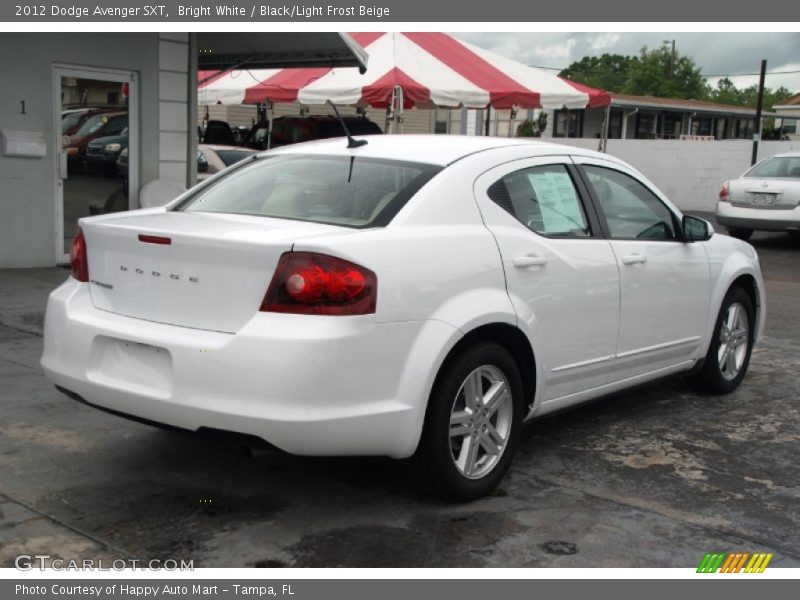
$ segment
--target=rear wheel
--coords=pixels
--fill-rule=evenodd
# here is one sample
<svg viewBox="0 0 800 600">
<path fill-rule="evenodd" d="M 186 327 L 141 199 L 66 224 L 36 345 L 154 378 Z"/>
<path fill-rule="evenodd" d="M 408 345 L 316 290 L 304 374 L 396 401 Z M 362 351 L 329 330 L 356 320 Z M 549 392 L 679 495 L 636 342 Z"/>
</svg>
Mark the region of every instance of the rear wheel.
<svg viewBox="0 0 800 600">
<path fill-rule="evenodd" d="M 516 362 L 503 346 L 490 342 L 481 342 L 463 351 L 446 364 L 439 376 L 430 398 L 426 419 L 418 449 L 407 465 L 412 480 L 426 493 L 458 501 L 465 501 L 483 496 L 490 492 L 504 476 L 513 458 L 519 439 L 523 414 L 523 385 Z"/>
<path fill-rule="evenodd" d="M 702 370 L 687 379 L 691 384 L 704 391 L 714 394 L 726 394 L 732 392 L 738 387 L 745 375 L 748 367 L 752 348 L 755 320 L 755 311 L 749 295 L 740 287 L 734 287 L 729 290 L 722 304 L 707 355 Z"/>
<path fill-rule="evenodd" d="M 754 231 L 753 229 L 735 228 L 728 228 L 729 234 L 732 237 L 742 240 L 748 240 L 753 235 Z"/>
</svg>

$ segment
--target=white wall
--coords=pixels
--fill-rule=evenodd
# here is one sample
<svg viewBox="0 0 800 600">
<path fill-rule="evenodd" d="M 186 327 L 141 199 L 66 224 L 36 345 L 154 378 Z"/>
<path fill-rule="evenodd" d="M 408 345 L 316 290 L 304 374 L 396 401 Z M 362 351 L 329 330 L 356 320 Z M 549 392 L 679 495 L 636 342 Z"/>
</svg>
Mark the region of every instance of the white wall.
<svg viewBox="0 0 800 600">
<path fill-rule="evenodd" d="M 682 210 L 714 211 L 721 183 L 726 180 L 738 177 L 750 166 L 752 142 L 745 140 L 729 140 L 708 142 L 669 140 L 608 140 L 607 152 L 629 163 L 644 174 Z M 800 141 L 788 142 L 767 141 L 759 144 L 759 160 L 777 153 L 796 150 L 800 150 Z M 587 149 L 596 150 L 599 141 L 595 139 L 571 139 L 558 139 L 558 142 Z"/>
<path fill-rule="evenodd" d="M 158 127 L 159 131 L 159 178 L 174 181 L 185 186 L 187 182 L 187 149 L 189 142 L 188 120 L 189 100 L 189 34 L 180 32 L 159 33 L 158 47 L 159 111 Z"/>
<path fill-rule="evenodd" d="M 55 228 L 55 175 L 56 153 L 54 134 L 54 97 L 52 69 L 54 62 L 77 67 L 109 68 L 137 72 L 139 84 L 139 105 L 141 113 L 140 140 L 140 170 L 142 184 L 159 176 L 158 95 L 158 70 L 159 52 L 157 35 L 153 33 L 54 33 L 3 33 L 0 37 L 0 53 L 4 57 L 0 90 L 0 128 L 43 132 L 48 147 L 45 158 L 24 158 L 0 156 L 0 267 L 32 267 L 54 265 L 56 255 Z M 20 107 L 23 99 L 26 107 L 24 115 Z"/>
</svg>

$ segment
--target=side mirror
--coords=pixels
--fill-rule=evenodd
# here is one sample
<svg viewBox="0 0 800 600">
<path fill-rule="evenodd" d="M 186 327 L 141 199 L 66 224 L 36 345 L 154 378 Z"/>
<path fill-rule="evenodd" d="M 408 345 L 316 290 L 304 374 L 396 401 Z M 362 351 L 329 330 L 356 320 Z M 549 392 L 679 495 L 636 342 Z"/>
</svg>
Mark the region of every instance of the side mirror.
<svg viewBox="0 0 800 600">
<path fill-rule="evenodd" d="M 682 219 L 682 229 L 684 241 L 690 243 L 692 242 L 705 241 L 711 238 L 714 232 L 713 228 L 709 222 L 703 219 L 689 215 L 684 215 Z"/>
<path fill-rule="evenodd" d="M 197 152 L 197 173 L 207 173 L 209 170 L 209 164 L 205 156 L 201 152 Z"/>
</svg>

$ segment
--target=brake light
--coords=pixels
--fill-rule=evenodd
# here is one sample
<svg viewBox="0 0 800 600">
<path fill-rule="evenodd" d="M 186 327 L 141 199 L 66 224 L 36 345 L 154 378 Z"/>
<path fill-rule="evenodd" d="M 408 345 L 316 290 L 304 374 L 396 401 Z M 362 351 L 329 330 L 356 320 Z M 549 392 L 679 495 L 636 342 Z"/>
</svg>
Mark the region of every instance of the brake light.
<svg viewBox="0 0 800 600">
<path fill-rule="evenodd" d="M 81 282 L 88 282 L 89 278 L 87 252 L 85 237 L 81 229 L 79 229 L 77 235 L 73 238 L 70 252 L 71 276 Z"/>
<path fill-rule="evenodd" d="M 140 242 L 154 244 L 167 245 L 171 245 L 172 241 L 171 238 L 161 236 L 147 235 L 143 234 L 139 234 L 138 239 Z"/>
<path fill-rule="evenodd" d="M 346 260 L 323 254 L 307 252 L 288 252 L 281 256 L 260 309 L 265 312 L 273 312 L 324 315 L 357 315 L 374 313 L 376 308 L 377 288 L 377 277 L 372 271 Z"/>
<path fill-rule="evenodd" d="M 719 194 L 719 201 L 726 202 L 728 201 L 729 193 L 729 182 L 727 181 L 722 184 Z"/>
</svg>

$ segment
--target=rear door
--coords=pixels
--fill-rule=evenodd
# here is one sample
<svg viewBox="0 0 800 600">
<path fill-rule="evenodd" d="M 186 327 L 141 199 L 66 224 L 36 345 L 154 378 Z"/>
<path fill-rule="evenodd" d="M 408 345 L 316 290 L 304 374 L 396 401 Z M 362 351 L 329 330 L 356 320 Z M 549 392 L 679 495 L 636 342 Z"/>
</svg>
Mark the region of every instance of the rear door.
<svg viewBox="0 0 800 600">
<path fill-rule="evenodd" d="M 586 192 L 568 156 L 551 156 L 542 158 L 518 160 L 497 167 L 483 174 L 475 183 L 476 197 L 485 222 L 497 241 L 505 271 L 508 292 L 517 314 L 537 341 L 539 352 L 536 357 L 544 374 L 543 402 L 575 394 L 605 384 L 616 348 L 619 316 L 619 278 L 617 262 L 608 240 L 604 239 L 590 203 L 585 201 Z"/>
<path fill-rule="evenodd" d="M 619 267 L 621 296 L 619 334 L 613 380 L 618 381 L 667 368 L 692 359 L 697 353 L 706 324 L 710 297 L 710 281 L 708 259 L 702 243 L 686 243 L 682 241 L 679 218 L 649 185 L 634 172 L 616 163 L 593 158 L 575 157 L 593 195 L 602 225 L 607 231 Z"/>
</svg>

